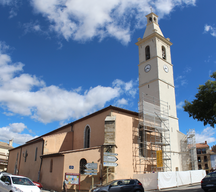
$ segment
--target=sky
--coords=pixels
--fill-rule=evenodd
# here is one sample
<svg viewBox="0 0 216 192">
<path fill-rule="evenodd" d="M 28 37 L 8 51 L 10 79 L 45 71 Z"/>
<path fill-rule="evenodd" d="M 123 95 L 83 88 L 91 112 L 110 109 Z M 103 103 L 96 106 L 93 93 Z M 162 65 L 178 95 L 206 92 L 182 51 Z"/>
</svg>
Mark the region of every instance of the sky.
<svg viewBox="0 0 216 192">
<path fill-rule="evenodd" d="M 12 138 L 14 147 L 21 145 L 27 141 L 42 135 L 103 108 L 111 105 L 138 112 L 138 97 L 139 93 L 138 86 L 138 48 L 135 44 L 138 38 L 143 36 L 146 26 L 146 15 L 152 11 L 159 16 L 159 24 L 165 38 L 169 38 L 172 43 L 171 50 L 171 55 L 173 67 L 177 109 L 177 115 L 179 119 L 179 130 L 185 134 L 191 129 L 196 129 L 196 143 L 208 141 L 209 146 L 216 145 L 216 129 L 206 126 L 189 116 L 183 109 L 184 100 L 192 101 L 198 90 L 198 86 L 205 83 L 216 69 L 216 11 L 216 0 L 210 0 L 88 0 L 0 0 L 0 141 L 7 142 Z"/>
</svg>

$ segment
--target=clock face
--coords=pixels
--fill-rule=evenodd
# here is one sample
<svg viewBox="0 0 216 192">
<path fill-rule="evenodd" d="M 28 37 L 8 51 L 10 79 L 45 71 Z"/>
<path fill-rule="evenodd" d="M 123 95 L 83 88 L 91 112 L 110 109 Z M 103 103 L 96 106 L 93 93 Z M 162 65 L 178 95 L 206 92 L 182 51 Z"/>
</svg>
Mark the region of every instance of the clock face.
<svg viewBox="0 0 216 192">
<path fill-rule="evenodd" d="M 168 66 L 166 65 L 163 66 L 165 72 L 168 73 L 169 71 Z"/>
<path fill-rule="evenodd" d="M 147 64 L 144 69 L 145 72 L 149 72 L 151 68 L 151 65 L 149 64 Z"/>
</svg>

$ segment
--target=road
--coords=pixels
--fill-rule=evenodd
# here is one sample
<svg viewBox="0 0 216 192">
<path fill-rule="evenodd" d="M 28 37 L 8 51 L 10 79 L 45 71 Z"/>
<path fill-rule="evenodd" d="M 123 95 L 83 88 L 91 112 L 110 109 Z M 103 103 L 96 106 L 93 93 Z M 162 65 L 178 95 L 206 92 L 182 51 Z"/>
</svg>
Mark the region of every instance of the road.
<svg viewBox="0 0 216 192">
<path fill-rule="evenodd" d="M 161 189 L 159 192 L 204 192 L 201 188 L 200 184 L 198 185 L 186 186 L 175 188 L 165 189 Z M 211 190 L 208 191 L 210 192 L 215 192 L 215 189 Z M 146 191 L 149 192 L 157 192 L 159 191 L 157 190 L 155 191 Z"/>
</svg>

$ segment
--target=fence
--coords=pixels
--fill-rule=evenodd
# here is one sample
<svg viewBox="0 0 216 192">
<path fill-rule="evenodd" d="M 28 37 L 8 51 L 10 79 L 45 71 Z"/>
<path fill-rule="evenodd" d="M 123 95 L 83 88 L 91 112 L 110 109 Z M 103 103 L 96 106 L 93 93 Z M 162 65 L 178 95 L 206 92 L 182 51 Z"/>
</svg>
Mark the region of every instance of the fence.
<svg viewBox="0 0 216 192">
<path fill-rule="evenodd" d="M 192 171 L 188 171 L 168 172 L 163 172 L 144 174 L 134 174 L 133 177 L 134 179 L 138 179 L 143 185 L 145 190 L 158 189 L 168 188 L 181 186 L 182 185 L 187 185 L 195 183 L 201 182 L 202 178 L 203 178 L 207 175 L 206 174 L 205 170 L 193 170 Z"/>
</svg>

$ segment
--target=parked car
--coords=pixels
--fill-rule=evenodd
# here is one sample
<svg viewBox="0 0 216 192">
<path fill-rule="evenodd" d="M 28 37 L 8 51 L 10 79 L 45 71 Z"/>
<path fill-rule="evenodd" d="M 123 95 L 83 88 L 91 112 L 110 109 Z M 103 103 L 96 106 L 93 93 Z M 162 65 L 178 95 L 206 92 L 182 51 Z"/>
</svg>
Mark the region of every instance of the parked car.
<svg viewBox="0 0 216 192">
<path fill-rule="evenodd" d="M 118 192 L 122 191 L 127 192 L 144 192 L 144 189 L 141 182 L 139 180 L 135 179 L 123 179 L 119 180 L 114 180 L 106 184 L 96 188 L 92 189 L 91 192 Z"/>
<path fill-rule="evenodd" d="M 36 186 L 34 184 L 29 178 L 21 176 L 14 175 L 6 173 L 4 173 L 1 175 L 0 182 L 0 191 L 3 192 L 36 192 L 40 192 L 40 189 Z"/>
<path fill-rule="evenodd" d="M 208 174 L 202 179 L 201 184 L 202 189 L 206 192 L 210 190 L 208 189 L 216 189 L 216 172 L 212 172 Z"/>
<path fill-rule="evenodd" d="M 42 189 L 42 184 L 38 182 L 33 181 L 34 184 L 41 189 Z"/>
</svg>

